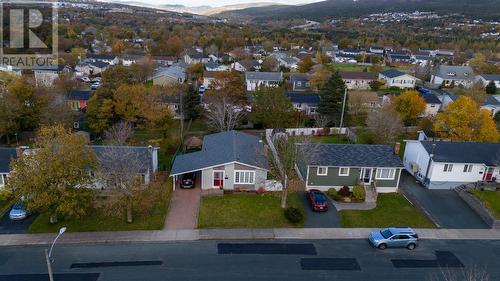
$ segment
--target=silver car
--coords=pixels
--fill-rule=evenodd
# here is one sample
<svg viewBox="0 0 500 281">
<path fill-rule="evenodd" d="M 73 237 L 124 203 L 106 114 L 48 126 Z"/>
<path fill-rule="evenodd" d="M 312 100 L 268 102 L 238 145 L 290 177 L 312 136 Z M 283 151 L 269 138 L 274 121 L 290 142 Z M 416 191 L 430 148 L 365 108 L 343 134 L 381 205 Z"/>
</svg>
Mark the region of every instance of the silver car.
<svg viewBox="0 0 500 281">
<path fill-rule="evenodd" d="M 415 249 L 418 245 L 418 237 L 417 233 L 408 227 L 391 227 L 378 231 L 374 231 L 370 233 L 369 238 L 369 242 L 375 247 L 379 249 L 383 250 L 389 247 L 405 247 L 410 250 Z"/>
<path fill-rule="evenodd" d="M 9 218 L 12 220 L 22 220 L 26 218 L 27 218 L 28 214 L 27 208 L 25 204 L 21 202 L 15 204 L 14 205 L 10 211 L 9 214 Z"/>
</svg>

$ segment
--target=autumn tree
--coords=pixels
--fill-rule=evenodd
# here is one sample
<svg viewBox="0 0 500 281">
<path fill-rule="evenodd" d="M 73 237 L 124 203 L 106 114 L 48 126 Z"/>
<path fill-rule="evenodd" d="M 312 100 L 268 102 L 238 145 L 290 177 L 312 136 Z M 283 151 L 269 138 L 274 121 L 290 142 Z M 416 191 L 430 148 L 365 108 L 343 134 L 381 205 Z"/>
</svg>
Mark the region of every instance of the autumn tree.
<svg viewBox="0 0 500 281">
<path fill-rule="evenodd" d="M 249 103 L 245 94 L 245 89 L 242 77 L 236 72 L 222 72 L 216 74 L 210 85 L 206 91 L 205 95 L 207 106 L 205 114 L 208 120 L 209 126 L 218 131 L 228 131 L 234 129 L 245 116 L 246 112 L 245 106 Z"/>
<path fill-rule="evenodd" d="M 321 52 L 317 52 L 316 57 L 317 64 L 318 63 L 324 65 L 325 65 L 331 62 L 331 58 L 325 53 Z"/>
<path fill-rule="evenodd" d="M 269 56 L 265 58 L 262 63 L 262 71 L 277 71 L 278 69 L 279 64 L 276 58 L 272 57 L 273 56 Z"/>
<path fill-rule="evenodd" d="M 369 113 L 366 121 L 368 130 L 372 133 L 373 138 L 376 143 L 393 143 L 399 138 L 403 131 L 403 123 L 399 114 L 394 108 L 392 104 L 385 104 L 381 109 L 377 111 L 373 111 Z"/>
<path fill-rule="evenodd" d="M 489 142 L 497 142 L 500 137 L 497 127 L 489 111 L 480 109 L 478 105 L 469 97 L 465 96 L 461 96 L 454 102 L 449 104 L 444 111 L 437 114 L 434 124 L 434 131 L 441 137 L 449 139 L 453 141 L 466 141 Z"/>
<path fill-rule="evenodd" d="M 426 102 L 420 95 L 418 91 L 414 90 L 405 90 L 398 96 L 393 100 L 396 111 L 398 111 L 403 121 L 407 125 L 415 125 L 418 118 L 422 115 L 425 110 L 426 106 Z"/>
<path fill-rule="evenodd" d="M 318 65 L 318 66 L 313 68 L 313 72 L 310 77 L 310 84 L 313 89 L 318 89 L 322 87 L 324 83 L 328 80 L 331 75 L 330 71 L 326 66 L 322 65 Z"/>
<path fill-rule="evenodd" d="M 33 149 L 19 158 L 13 160 L 7 188 L 13 192 L 16 199 L 24 195 L 29 211 L 50 213 L 50 222 L 55 223 L 58 217 L 68 218 L 85 216 L 91 207 L 93 196 L 92 189 L 87 188 L 94 182 L 90 172 L 96 169 L 96 159 L 94 153 L 86 147 L 87 144 L 85 138 L 71 133 L 59 125 L 51 127 L 42 127 L 38 133 Z"/>
<path fill-rule="evenodd" d="M 286 127 L 290 124 L 293 107 L 291 101 L 285 94 L 285 90 L 282 86 L 278 88 L 274 87 L 263 87 L 258 88 L 254 93 L 254 100 L 253 102 L 251 116 L 254 121 L 261 124 L 266 128 L 281 128 Z"/>
<path fill-rule="evenodd" d="M 309 72 L 314 64 L 311 57 L 308 55 L 306 55 L 300 62 L 298 66 L 298 70 L 299 72 L 304 73 Z"/>
<path fill-rule="evenodd" d="M 348 104 L 347 95 L 345 95 L 346 87 L 339 73 L 335 71 L 331 76 L 323 85 L 319 90 L 320 102 L 319 101 L 317 112 L 329 116 L 335 125 L 336 126 L 341 126 L 340 121 L 342 117 L 342 112 L 343 106 Z"/>
</svg>

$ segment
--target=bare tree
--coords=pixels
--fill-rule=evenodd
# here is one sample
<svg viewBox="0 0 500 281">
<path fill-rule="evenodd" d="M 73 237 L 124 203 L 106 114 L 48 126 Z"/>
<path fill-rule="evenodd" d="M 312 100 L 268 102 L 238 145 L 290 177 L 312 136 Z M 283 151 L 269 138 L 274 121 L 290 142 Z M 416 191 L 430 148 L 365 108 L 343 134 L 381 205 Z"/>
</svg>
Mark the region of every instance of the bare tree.
<svg viewBox="0 0 500 281">
<path fill-rule="evenodd" d="M 403 131 L 403 123 L 400 116 L 391 104 L 387 104 L 378 111 L 370 112 L 367 119 L 367 124 L 368 130 L 374 135 L 374 140 L 378 143 L 391 143 L 397 140 Z"/>
<path fill-rule="evenodd" d="M 100 168 L 98 177 L 106 195 L 106 200 L 105 205 L 107 210 L 112 212 L 125 209 L 127 216 L 127 222 L 131 223 L 133 219 L 132 216 L 132 202 L 136 193 L 145 188 L 144 177 L 148 171 L 149 166 L 148 164 L 150 155 L 145 153 L 141 150 L 135 148 L 119 146 L 108 146 L 101 153 L 96 153 L 100 164 Z"/>
<path fill-rule="evenodd" d="M 450 281 L 491 281 L 490 276 L 486 270 L 475 267 L 468 269 L 463 269 L 459 271 L 452 271 L 448 268 L 440 268 L 440 276 L 435 278 L 431 278 L 431 280 Z"/>
<path fill-rule="evenodd" d="M 294 173 L 295 165 L 298 155 L 297 143 L 309 143 L 309 136 L 290 136 L 285 133 L 277 133 L 272 138 L 273 145 L 270 145 L 272 155 L 270 163 L 272 170 L 275 171 L 276 175 L 280 180 L 283 186 L 281 200 L 281 207 L 285 208 L 287 204 L 287 193 L 289 180 Z"/>
<path fill-rule="evenodd" d="M 130 137 L 132 137 L 133 133 L 133 127 L 131 123 L 123 121 L 120 121 L 104 131 L 104 137 L 108 143 L 115 145 L 125 145 Z"/>
<path fill-rule="evenodd" d="M 210 103 L 207 107 L 206 112 L 206 116 L 208 120 L 208 125 L 213 128 L 220 132 L 233 130 L 241 121 L 245 117 L 247 113 L 246 109 L 239 106 L 237 106 L 223 98 L 215 102 Z"/>
<path fill-rule="evenodd" d="M 332 120 L 331 119 L 328 115 L 320 114 L 319 113 L 314 116 L 314 122 L 316 127 L 319 128 L 324 128 L 330 124 Z"/>
</svg>

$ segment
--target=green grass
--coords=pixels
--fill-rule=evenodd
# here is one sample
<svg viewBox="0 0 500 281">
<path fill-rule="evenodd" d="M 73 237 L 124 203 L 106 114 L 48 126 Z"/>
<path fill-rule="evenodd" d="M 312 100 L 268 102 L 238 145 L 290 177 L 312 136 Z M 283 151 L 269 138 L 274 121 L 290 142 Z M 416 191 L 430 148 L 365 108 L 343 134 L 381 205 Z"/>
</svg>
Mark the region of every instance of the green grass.
<svg viewBox="0 0 500 281">
<path fill-rule="evenodd" d="M 29 228 L 28 233 L 53 233 L 58 231 L 60 227 L 65 226 L 69 232 L 84 232 L 107 231 L 120 231 L 143 230 L 159 230 L 163 228 L 170 200 L 172 187 L 171 182 L 167 177 L 166 182 L 162 184 L 158 199 L 153 203 L 152 212 L 141 213 L 140 210 L 134 210 L 133 215 L 133 223 L 126 223 L 125 211 L 122 217 L 112 217 L 104 215 L 98 210 L 93 210 L 83 218 L 68 220 L 61 220 L 55 224 L 49 224 L 49 213 L 41 213 L 34 221 Z"/>
<path fill-rule="evenodd" d="M 358 227 L 369 227 L 380 228 L 394 226 L 403 226 L 423 228 L 431 228 L 435 227 L 431 222 L 412 205 L 407 201 L 405 197 L 398 193 L 389 193 L 385 194 L 378 194 L 377 207 L 371 210 L 343 210 L 339 211 L 339 214 L 342 227 L 349 227 L 353 228 Z"/>
<path fill-rule="evenodd" d="M 486 207 L 490 212 L 496 219 L 500 219 L 500 191 L 492 191 L 476 189 L 471 191 L 471 193 L 477 197 L 477 198 L 483 202 Z"/>
<path fill-rule="evenodd" d="M 311 138 L 311 142 L 314 143 L 334 144 L 344 144 L 351 143 L 349 139 L 348 139 L 346 135 L 328 135 L 326 136 L 315 136 Z"/>
<path fill-rule="evenodd" d="M 227 194 L 217 197 L 203 197 L 201 203 L 198 224 L 200 228 L 263 228 L 286 227 L 302 227 L 304 223 L 298 224 L 291 224 L 284 216 L 284 212 L 280 205 L 280 193 L 266 193 L 262 195 L 254 194 Z M 297 193 L 289 193 L 288 200 L 288 206 L 293 206 L 303 210 L 303 206 L 300 201 Z"/>
</svg>

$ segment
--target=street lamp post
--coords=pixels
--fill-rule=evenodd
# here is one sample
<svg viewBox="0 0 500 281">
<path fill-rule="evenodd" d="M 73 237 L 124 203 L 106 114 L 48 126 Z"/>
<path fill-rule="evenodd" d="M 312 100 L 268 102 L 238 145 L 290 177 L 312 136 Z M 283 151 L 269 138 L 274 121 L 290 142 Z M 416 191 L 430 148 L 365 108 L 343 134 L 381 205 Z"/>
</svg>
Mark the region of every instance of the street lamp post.
<svg viewBox="0 0 500 281">
<path fill-rule="evenodd" d="M 51 258 L 52 251 L 55 244 L 58 238 L 66 231 L 66 227 L 61 227 L 58 234 L 53 241 L 52 245 L 51 245 L 50 249 L 51 250 L 45 249 L 45 256 L 48 269 L 49 280 L 52 281 L 54 281 L 51 264 L 52 263 L 50 258 Z"/>
</svg>

